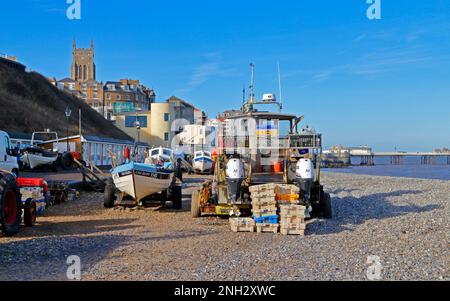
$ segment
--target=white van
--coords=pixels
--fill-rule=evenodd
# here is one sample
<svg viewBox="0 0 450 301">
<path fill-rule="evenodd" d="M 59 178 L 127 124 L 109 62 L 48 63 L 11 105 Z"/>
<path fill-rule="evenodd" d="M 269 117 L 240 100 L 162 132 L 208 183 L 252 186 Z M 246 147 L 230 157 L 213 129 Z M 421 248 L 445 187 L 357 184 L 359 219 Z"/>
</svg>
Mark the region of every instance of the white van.
<svg viewBox="0 0 450 301">
<path fill-rule="evenodd" d="M 9 135 L 6 132 L 0 131 L 0 169 L 5 170 L 14 174 L 15 174 L 17 178 L 19 174 L 19 169 L 17 156 L 17 151 L 16 151 L 12 148 Z"/>
</svg>

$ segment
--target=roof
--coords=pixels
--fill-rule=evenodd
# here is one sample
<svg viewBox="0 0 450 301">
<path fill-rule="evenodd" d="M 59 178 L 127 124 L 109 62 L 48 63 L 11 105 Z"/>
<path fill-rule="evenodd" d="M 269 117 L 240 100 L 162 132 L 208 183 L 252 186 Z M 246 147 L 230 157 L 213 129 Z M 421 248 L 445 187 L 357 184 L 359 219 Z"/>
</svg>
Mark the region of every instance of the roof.
<svg viewBox="0 0 450 301">
<path fill-rule="evenodd" d="M 111 138 L 101 137 L 86 135 L 82 135 L 82 141 L 85 142 L 106 143 L 112 144 L 133 145 L 136 143 L 132 140 L 126 140 Z M 76 135 L 74 136 L 69 136 L 68 138 L 71 139 L 76 139 L 80 137 L 80 135 Z M 57 140 L 60 141 L 64 141 L 68 139 L 66 138 L 68 137 L 61 137 Z M 148 147 L 150 146 L 146 143 L 140 142 L 139 145 Z M 52 143 L 57 141 L 55 140 L 47 140 L 49 141 L 45 141 L 45 143 Z"/>
<path fill-rule="evenodd" d="M 66 77 L 66 78 L 60 80 L 57 82 L 63 82 L 76 83 L 76 81 L 70 78 Z"/>
<path fill-rule="evenodd" d="M 270 112 L 253 112 L 249 113 L 242 114 L 244 113 L 242 113 L 238 115 L 228 117 L 228 119 L 235 119 L 247 117 L 253 117 L 263 119 L 271 119 L 288 120 L 292 120 L 296 118 L 297 118 L 297 116 L 289 114 L 278 113 Z"/>
<path fill-rule="evenodd" d="M 131 140 L 124 140 L 112 138 L 107 138 L 92 136 L 87 136 L 83 135 L 82 137 L 88 142 L 108 143 L 115 144 L 125 144 L 134 145 L 135 142 Z M 150 146 L 146 143 L 144 143 L 142 142 L 138 145 L 143 146 Z"/>
<path fill-rule="evenodd" d="M 179 102 L 186 106 L 191 107 L 194 109 L 196 109 L 196 107 L 190 103 L 175 96 L 171 96 L 168 100 L 167 98 L 167 102 Z"/>
</svg>

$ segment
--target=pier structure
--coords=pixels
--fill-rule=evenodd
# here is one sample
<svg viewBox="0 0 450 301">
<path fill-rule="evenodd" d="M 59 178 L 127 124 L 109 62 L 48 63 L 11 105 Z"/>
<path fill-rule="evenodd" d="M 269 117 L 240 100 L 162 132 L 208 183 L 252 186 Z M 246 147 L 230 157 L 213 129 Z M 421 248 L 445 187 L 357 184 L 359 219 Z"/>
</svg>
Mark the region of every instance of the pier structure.
<svg viewBox="0 0 450 301">
<path fill-rule="evenodd" d="M 375 157 L 390 157 L 391 164 L 396 165 L 401 164 L 404 157 L 420 157 L 421 161 L 420 160 L 421 164 L 426 165 L 430 165 L 437 164 L 437 160 L 441 157 L 446 158 L 446 164 L 450 166 L 450 154 L 446 153 L 424 152 L 376 152 L 372 154 Z"/>
<path fill-rule="evenodd" d="M 371 166 L 375 165 L 374 162 L 374 157 L 373 153 L 372 148 L 368 147 L 352 147 L 348 149 L 351 157 L 359 157 L 360 159 L 360 165 Z"/>
</svg>

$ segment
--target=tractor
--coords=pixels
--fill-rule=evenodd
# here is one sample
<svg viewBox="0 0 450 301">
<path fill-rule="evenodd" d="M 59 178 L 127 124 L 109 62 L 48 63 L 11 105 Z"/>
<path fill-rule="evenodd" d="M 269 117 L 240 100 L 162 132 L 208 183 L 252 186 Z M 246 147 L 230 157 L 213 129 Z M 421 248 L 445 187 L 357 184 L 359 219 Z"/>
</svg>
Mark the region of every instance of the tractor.
<svg viewBox="0 0 450 301">
<path fill-rule="evenodd" d="M 230 118 L 235 122 L 226 121 L 219 131 L 219 154 L 215 166 L 215 172 L 213 180 L 206 181 L 200 190 L 193 192 L 192 197 L 191 213 L 194 218 L 204 215 L 233 216 L 248 216 L 251 212 L 251 195 L 249 191 L 251 186 L 270 183 L 289 184 L 297 185 L 300 190 L 299 203 L 307 207 L 306 216 L 310 218 L 316 217 L 331 218 L 332 214 L 331 198 L 320 183 L 320 160 L 322 149 L 322 135 L 309 128 L 298 131 L 298 125 L 304 117 L 298 118 L 292 115 L 263 112 L 254 112 Z M 266 140 L 270 134 L 277 134 L 273 129 L 278 128 L 281 121 L 289 121 L 290 125 L 289 132 L 286 136 L 281 137 L 277 135 L 277 139 L 268 138 L 272 140 L 267 148 L 267 141 L 264 142 L 265 147 L 256 147 L 255 143 L 259 143 L 262 137 Z M 242 123 L 247 124 L 244 128 L 256 128 L 256 139 L 252 139 L 247 131 L 243 137 L 237 137 L 230 128 L 238 124 L 242 127 Z M 271 169 L 274 163 L 278 163 L 283 162 L 282 172 L 276 172 Z M 260 124 L 264 125 L 264 130 L 261 130 Z M 254 122 L 257 126 L 248 126 Z M 265 122 L 270 121 L 270 126 Z"/>
<path fill-rule="evenodd" d="M 25 226 L 30 227 L 35 225 L 37 212 L 36 207 L 36 202 L 32 199 L 28 199 L 23 202 L 22 199 L 19 186 L 17 182 L 17 179 L 14 174 L 0 169 L 0 234 L 4 236 L 12 236 L 18 233 L 19 231 L 22 220 L 22 212 L 23 214 L 23 221 Z"/>
</svg>

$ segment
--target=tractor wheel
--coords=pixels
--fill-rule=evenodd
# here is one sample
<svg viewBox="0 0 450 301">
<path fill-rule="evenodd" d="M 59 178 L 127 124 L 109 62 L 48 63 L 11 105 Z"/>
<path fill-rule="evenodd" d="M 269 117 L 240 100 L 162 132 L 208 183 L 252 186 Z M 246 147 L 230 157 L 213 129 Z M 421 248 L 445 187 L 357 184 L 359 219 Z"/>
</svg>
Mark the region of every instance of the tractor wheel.
<svg viewBox="0 0 450 301">
<path fill-rule="evenodd" d="M 327 219 L 331 219 L 333 217 L 332 206 L 332 202 L 331 197 L 329 193 L 323 193 L 323 198 L 321 204 L 322 209 L 323 217 Z"/>
<path fill-rule="evenodd" d="M 74 162 L 72 154 L 68 152 L 67 152 L 63 154 L 60 160 L 61 165 L 64 170 L 71 170 L 73 167 Z"/>
<path fill-rule="evenodd" d="M 105 187 L 104 194 L 104 207 L 107 208 L 113 208 L 115 205 L 116 196 L 115 195 L 116 188 L 112 180 L 108 180 Z"/>
<path fill-rule="evenodd" d="M 180 186 L 173 186 L 171 190 L 170 198 L 173 204 L 173 209 L 178 210 L 182 209 L 182 187 Z"/>
<path fill-rule="evenodd" d="M 201 212 L 199 198 L 200 193 L 199 191 L 195 191 L 192 193 L 191 208 L 191 215 L 193 218 L 197 218 L 201 217 Z"/>
<path fill-rule="evenodd" d="M 14 175 L 8 174 L 0 173 L 0 229 L 2 234 L 6 236 L 11 236 L 17 234 L 19 231 L 21 219 L 21 211 L 22 205 L 20 192 L 15 179 Z"/>
<path fill-rule="evenodd" d="M 15 174 L 13 175 L 17 178 L 15 179 L 19 178 L 19 170 L 17 169 L 13 169 L 12 172 L 12 174 Z"/>
<path fill-rule="evenodd" d="M 57 171 L 58 173 L 58 162 L 56 161 L 54 161 L 51 166 L 52 171 L 56 173 Z"/>
<path fill-rule="evenodd" d="M 24 223 L 26 227 L 32 227 L 35 225 L 37 217 L 37 213 L 36 204 L 32 199 L 28 199 L 25 203 L 24 210 Z"/>
</svg>

